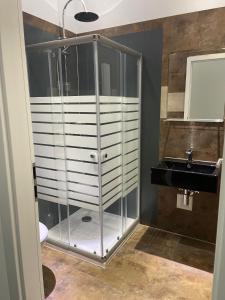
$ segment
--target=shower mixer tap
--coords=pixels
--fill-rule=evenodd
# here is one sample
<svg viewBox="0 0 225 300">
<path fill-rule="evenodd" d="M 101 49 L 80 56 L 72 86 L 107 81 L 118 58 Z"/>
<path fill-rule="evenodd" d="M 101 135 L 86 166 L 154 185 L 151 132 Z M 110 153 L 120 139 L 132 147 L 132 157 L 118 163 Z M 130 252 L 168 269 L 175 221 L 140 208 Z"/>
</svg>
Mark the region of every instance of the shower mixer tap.
<svg viewBox="0 0 225 300">
<path fill-rule="evenodd" d="M 193 157 L 193 149 L 191 148 L 189 149 L 185 152 L 187 156 L 187 167 L 190 168 L 191 168 Z"/>
</svg>

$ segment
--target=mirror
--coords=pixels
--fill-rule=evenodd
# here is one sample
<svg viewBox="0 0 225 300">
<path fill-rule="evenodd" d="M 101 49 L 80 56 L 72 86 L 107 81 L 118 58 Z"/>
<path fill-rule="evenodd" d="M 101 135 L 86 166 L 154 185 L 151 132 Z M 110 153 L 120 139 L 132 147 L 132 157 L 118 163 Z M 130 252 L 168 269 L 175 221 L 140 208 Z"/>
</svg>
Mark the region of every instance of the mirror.
<svg viewBox="0 0 225 300">
<path fill-rule="evenodd" d="M 195 119 L 200 120 L 213 120 L 218 121 L 223 120 L 224 116 L 225 92 L 225 53 L 220 53 L 218 54 L 213 54 L 196 56 L 188 57 L 187 61 L 186 84 L 185 92 L 184 113 L 184 120 L 191 120 Z"/>
<path fill-rule="evenodd" d="M 167 117 L 168 119 L 196 121 L 218 122 L 223 121 L 224 115 L 225 93 L 225 56 L 224 49 L 217 50 L 194 52 L 187 51 L 174 53 L 170 54 L 169 59 L 168 93 L 167 102 Z"/>
</svg>

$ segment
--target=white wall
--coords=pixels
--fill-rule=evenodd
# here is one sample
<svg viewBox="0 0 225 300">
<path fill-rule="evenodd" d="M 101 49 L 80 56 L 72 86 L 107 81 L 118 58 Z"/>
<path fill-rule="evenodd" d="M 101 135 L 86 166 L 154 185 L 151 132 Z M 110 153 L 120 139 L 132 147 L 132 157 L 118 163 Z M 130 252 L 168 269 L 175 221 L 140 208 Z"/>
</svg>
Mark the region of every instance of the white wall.
<svg viewBox="0 0 225 300">
<path fill-rule="evenodd" d="M 44 299 L 43 294 L 43 281 L 41 261 L 38 220 L 36 212 L 32 166 L 31 138 L 29 108 L 27 104 L 29 100 L 29 91 L 26 64 L 25 46 L 23 34 L 23 26 L 21 0 L 0 0 L 0 7 L 0 112 L 0 204 L 0 215 L 1 229 L 0 243 L 5 253 L 1 253 L 0 260 L 4 259 L 5 263 L 4 269 L 7 268 L 8 283 L 10 291 L 10 299 L 21 300 L 37 300 Z M 2 282 L 2 270 L 0 265 L 0 282 Z M 8 299 L 5 297 L 1 294 L 0 299 Z M 3 234 L 4 244 L 1 240 Z"/>
<path fill-rule="evenodd" d="M 225 0 L 145 0 L 85 0 L 88 9 L 94 11 L 100 15 L 99 20 L 93 23 L 82 23 L 75 21 L 73 17 L 75 13 L 83 9 L 79 0 L 75 0 L 69 4 L 66 15 L 66 28 L 74 32 L 80 33 L 99 29 L 117 26 L 132 23 L 180 14 L 225 6 Z M 58 25 L 61 25 L 61 14 L 63 6 L 67 0 L 21 0 L 24 11 Z"/>
</svg>

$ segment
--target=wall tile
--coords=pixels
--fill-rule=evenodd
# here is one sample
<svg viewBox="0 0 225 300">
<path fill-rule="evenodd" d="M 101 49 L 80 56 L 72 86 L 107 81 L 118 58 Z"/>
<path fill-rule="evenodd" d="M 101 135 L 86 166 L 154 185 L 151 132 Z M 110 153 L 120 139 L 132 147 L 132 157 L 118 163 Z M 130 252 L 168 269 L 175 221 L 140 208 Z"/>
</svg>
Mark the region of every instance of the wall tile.
<svg viewBox="0 0 225 300">
<path fill-rule="evenodd" d="M 168 94 L 168 87 L 166 86 L 162 86 L 161 89 L 161 103 L 160 118 L 163 119 L 167 118 L 167 108 L 168 98 L 167 100 Z"/>
<path fill-rule="evenodd" d="M 185 122 L 166 122 L 162 121 L 161 124 L 160 147 L 160 157 L 164 157 L 168 156 L 184 158 L 186 157 L 185 152 L 188 148 L 193 147 L 193 158 L 199 160 L 213 161 L 217 161 L 222 156 L 223 140 L 223 127 L 221 124 L 217 124 L 213 123 L 212 125 L 205 123 Z"/>
<path fill-rule="evenodd" d="M 184 103 L 185 93 L 179 92 L 181 93 L 168 93 L 168 103 L 167 108 L 168 106 L 168 112 L 177 112 L 184 111 Z"/>
<path fill-rule="evenodd" d="M 218 195 L 209 193 L 204 193 L 202 192 L 198 195 L 194 195 L 193 206 L 193 211 L 188 211 L 179 209 L 176 207 L 177 203 L 177 197 L 178 189 L 170 187 L 161 187 L 159 192 L 158 207 L 158 211 L 157 220 L 155 226 L 158 228 L 199 239 L 210 242 L 215 243 L 216 237 L 217 224 L 218 212 L 218 203 L 219 205 Z"/>
</svg>

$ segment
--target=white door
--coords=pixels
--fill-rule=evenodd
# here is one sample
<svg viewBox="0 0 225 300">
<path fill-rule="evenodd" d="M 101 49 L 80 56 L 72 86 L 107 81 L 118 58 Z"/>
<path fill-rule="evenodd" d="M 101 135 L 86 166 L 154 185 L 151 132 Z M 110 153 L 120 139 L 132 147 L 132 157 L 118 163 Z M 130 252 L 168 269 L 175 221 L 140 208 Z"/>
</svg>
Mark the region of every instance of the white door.
<svg viewBox="0 0 225 300">
<path fill-rule="evenodd" d="M 30 126 L 30 113 L 28 93 L 28 86 L 22 20 L 22 12 L 20 4 L 20 0 L 1 0 L 0 3 L 0 175 L 0 210 L 1 248 L 0 259 L 1 267 L 0 287 L 4 284 L 5 293 L 10 293 L 4 299 L 21 300 L 38 300 L 43 299 L 43 287 L 40 254 L 40 249 L 37 213 L 34 195 L 32 172 L 33 149 Z"/>
</svg>

